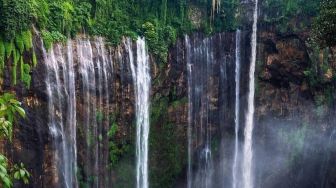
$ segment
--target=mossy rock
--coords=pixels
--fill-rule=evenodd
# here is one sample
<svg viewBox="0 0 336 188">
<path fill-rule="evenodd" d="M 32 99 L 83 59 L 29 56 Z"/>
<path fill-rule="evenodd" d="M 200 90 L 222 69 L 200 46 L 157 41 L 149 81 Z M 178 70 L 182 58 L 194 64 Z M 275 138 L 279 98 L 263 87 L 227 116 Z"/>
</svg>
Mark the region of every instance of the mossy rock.
<svg viewBox="0 0 336 188">
<path fill-rule="evenodd" d="M 27 50 L 30 50 L 33 46 L 32 38 L 32 34 L 31 31 L 27 30 L 29 31 L 22 32 L 22 39 L 24 44 L 24 48 Z"/>
<path fill-rule="evenodd" d="M 17 49 L 19 50 L 20 54 L 23 54 L 25 45 L 24 44 L 23 38 L 22 35 L 17 35 L 15 38 L 15 44 Z"/>
<path fill-rule="evenodd" d="M 10 42 L 4 42 L 5 52 L 7 60 L 11 55 L 13 52 L 14 48 L 14 44 L 11 40 Z"/>
</svg>

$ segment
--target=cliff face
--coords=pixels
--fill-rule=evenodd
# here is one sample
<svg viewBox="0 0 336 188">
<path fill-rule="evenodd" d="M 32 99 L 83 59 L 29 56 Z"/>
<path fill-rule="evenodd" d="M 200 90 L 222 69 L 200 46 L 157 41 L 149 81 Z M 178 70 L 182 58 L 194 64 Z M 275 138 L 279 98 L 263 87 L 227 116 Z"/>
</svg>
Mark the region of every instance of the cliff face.
<svg viewBox="0 0 336 188">
<path fill-rule="evenodd" d="M 256 128 L 255 132 L 256 142 L 256 168 L 258 172 L 258 185 L 264 187 L 335 187 L 335 178 L 332 172 L 336 165 L 328 158 L 335 155 L 335 151 L 332 146 L 334 142 L 334 119 L 333 115 L 335 95 L 332 91 L 333 83 L 331 79 L 335 61 L 331 47 L 329 55 L 321 51 L 315 51 L 311 45 L 307 33 L 300 33 L 284 35 L 263 31 L 259 35 L 259 51 L 258 82 L 256 102 Z M 282 180 L 287 177 L 287 181 Z"/>
<path fill-rule="evenodd" d="M 335 163 L 330 160 L 336 153 L 330 146 L 335 142 L 331 133 L 333 119 L 331 106 L 316 104 L 316 100 L 324 92 L 322 88 L 312 87 L 306 71 L 311 69 L 312 57 L 304 35 L 281 36 L 270 32 L 260 32 L 258 36 L 258 64 L 257 73 L 258 81 L 256 91 L 255 139 L 256 183 L 262 187 L 315 187 L 321 185 L 328 187 L 335 186 Z M 100 62 L 105 54 L 109 59 L 111 75 L 106 83 L 109 87 L 100 91 L 98 85 L 90 86 L 90 100 L 86 101 L 83 91 L 82 76 L 77 46 L 81 39 L 72 42 L 76 78 L 77 132 L 77 148 L 78 164 L 77 175 L 78 183 L 82 186 L 95 184 L 95 178 L 104 179 L 100 186 L 132 187 L 134 183 L 135 139 L 135 105 L 134 88 L 129 61 L 130 56 L 126 43 L 114 48 L 106 48 L 106 54 L 100 52 L 97 43 L 92 39 L 93 62 Z M 188 53 L 185 39 L 181 39 L 169 50 L 168 63 L 163 65 L 155 63 L 155 58 L 150 57 L 152 85 L 151 95 L 149 153 L 150 179 L 151 187 L 185 187 L 188 143 L 187 139 L 188 119 Z M 55 161 L 55 143 L 65 140 L 55 140 L 50 130 L 48 108 L 48 96 L 46 82 L 48 67 L 44 60 L 40 42 L 35 43 L 39 61 L 38 66 L 32 71 L 32 84 L 29 90 L 19 85 L 12 88 L 7 71 L 2 88 L 3 91 L 15 91 L 27 112 L 27 118 L 19 121 L 15 128 L 15 137 L 13 143 L 6 146 L 6 151 L 13 161 L 25 163 L 32 174 L 32 179 L 29 187 L 62 187 L 64 180 Z M 212 55 L 211 72 L 204 72 L 205 67 L 199 69 L 193 81 L 202 86 L 203 94 L 207 99 L 206 118 L 207 130 L 212 137 L 213 161 L 224 166 L 227 174 L 225 181 L 229 183 L 234 133 L 234 71 L 235 33 L 224 33 L 208 38 L 201 34 L 190 35 L 190 39 L 194 50 L 201 46 L 203 41 L 208 41 Z M 244 123 L 250 51 L 250 34 L 244 31 L 241 43 L 241 116 L 242 128 Z M 98 118 L 102 114 L 102 122 L 97 124 L 101 133 L 92 138 L 86 135 L 84 119 L 88 116 L 85 110 L 87 103 L 97 102 L 101 99 L 104 103 L 93 118 Z M 87 148 L 87 139 L 94 139 L 100 152 L 98 170 L 84 165 L 93 158 L 85 158 L 94 151 Z M 193 108 L 199 108 L 194 115 L 195 122 L 194 127 L 197 132 L 205 121 L 203 103 L 195 100 Z M 194 156 L 202 155 L 201 147 L 206 143 L 205 139 L 199 139 L 192 143 Z M 335 53 L 332 49 L 327 57 L 329 64 L 335 65 Z M 223 178 L 219 172 L 214 173 L 216 186 Z M 116 133 L 109 137 L 110 126 L 117 125 Z M 325 85 L 331 85 L 328 74 L 323 74 L 326 78 Z M 194 62 L 206 63 L 208 59 L 195 59 Z M 202 58 L 196 53 L 203 53 L 203 50 L 194 52 L 193 57 Z M 98 70 L 98 63 L 93 63 L 94 70 Z M 136 46 L 132 44 L 131 49 L 136 50 Z M 195 80 L 198 76 L 205 80 Z M 194 169 L 202 169 L 197 164 Z M 289 181 L 284 181 L 284 177 L 289 177 Z M 223 161 L 224 156 L 231 156 Z M 60 72 L 65 67 L 60 66 Z M 94 77 L 99 78 L 98 72 Z M 203 138 L 201 130 L 199 136 Z M 324 154 L 328 156 L 319 157 Z"/>
</svg>

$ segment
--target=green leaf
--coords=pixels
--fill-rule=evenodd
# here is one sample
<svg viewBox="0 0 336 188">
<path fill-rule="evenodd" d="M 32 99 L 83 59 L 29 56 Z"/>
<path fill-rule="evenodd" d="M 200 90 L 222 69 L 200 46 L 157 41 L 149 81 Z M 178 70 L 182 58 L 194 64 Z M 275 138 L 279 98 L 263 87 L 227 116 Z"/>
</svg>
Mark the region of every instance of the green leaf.
<svg viewBox="0 0 336 188">
<path fill-rule="evenodd" d="M 0 171 L 3 173 L 7 174 L 7 169 L 3 166 L 0 165 Z"/>
<path fill-rule="evenodd" d="M 16 110 L 20 115 L 21 117 L 25 117 L 26 115 L 26 114 L 23 108 L 17 106 L 16 109 Z"/>
<path fill-rule="evenodd" d="M 20 175 L 19 171 L 18 171 L 14 173 L 14 178 L 18 180 L 20 179 Z"/>
<path fill-rule="evenodd" d="M 1 162 L 6 160 L 6 157 L 0 154 L 0 164 Z"/>
<path fill-rule="evenodd" d="M 5 176 L 2 180 L 4 183 L 6 188 L 10 188 L 12 185 L 12 183 L 10 179 L 6 177 Z"/>
<path fill-rule="evenodd" d="M 19 170 L 21 177 L 24 177 L 25 175 L 25 171 L 22 169 Z"/>
</svg>

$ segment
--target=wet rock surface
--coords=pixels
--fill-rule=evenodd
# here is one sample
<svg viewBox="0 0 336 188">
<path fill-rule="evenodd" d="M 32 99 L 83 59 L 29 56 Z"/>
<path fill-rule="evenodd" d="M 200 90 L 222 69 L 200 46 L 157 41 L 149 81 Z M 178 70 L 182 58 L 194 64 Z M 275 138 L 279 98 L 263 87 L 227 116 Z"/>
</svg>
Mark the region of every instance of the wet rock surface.
<svg viewBox="0 0 336 188">
<path fill-rule="evenodd" d="M 281 148 L 281 143 L 273 143 L 271 135 L 279 129 L 269 129 L 270 125 L 274 126 L 289 125 L 296 127 L 304 127 L 302 122 L 313 122 L 319 125 L 316 129 L 327 136 L 332 127 L 331 113 L 325 113 L 321 118 L 316 118 L 315 104 L 314 100 L 318 92 L 310 87 L 305 72 L 309 67 L 311 60 L 304 40 L 297 36 L 279 36 L 273 33 L 261 32 L 259 35 L 257 69 L 258 85 L 256 89 L 256 143 L 271 149 L 278 144 L 279 148 L 276 153 L 287 152 L 286 148 Z M 186 175 L 188 108 L 188 93 L 186 49 L 184 39 L 179 39 L 174 47 L 170 48 L 167 64 L 161 65 L 157 64 L 154 57 L 150 56 L 152 81 L 151 106 L 150 152 L 149 157 L 150 165 L 150 176 L 153 187 L 171 185 L 183 187 Z M 9 72 L 6 73 L 1 91 L 15 91 L 27 113 L 27 118 L 19 121 L 15 127 L 15 137 L 13 143 L 6 145 L 5 149 L 12 161 L 25 163 L 28 169 L 32 174 L 32 179 L 28 187 L 60 187 L 56 166 L 53 162 L 53 147 L 48 126 L 47 104 L 48 100 L 45 85 L 46 69 L 40 48 L 36 48 L 39 64 L 32 72 L 32 84 L 30 89 L 26 89 L 20 85 L 12 87 L 10 83 Z M 110 95 L 110 104 L 104 104 L 104 110 L 115 115 L 115 122 L 118 126 L 118 131 L 113 139 L 118 147 L 128 146 L 131 151 L 120 155 L 118 164 L 114 166 L 111 173 L 112 185 L 129 187 L 129 176 L 122 177 L 120 169 L 127 169 L 131 172 L 134 165 L 134 148 L 135 134 L 134 121 L 135 111 L 134 107 L 135 101 L 132 77 L 128 61 L 128 57 L 125 47 L 122 45 L 115 48 L 108 48 L 112 55 L 113 63 L 113 70 Z M 232 108 L 234 108 L 232 97 L 233 93 L 224 96 L 223 90 L 234 91 L 234 85 L 227 84 L 225 89 L 220 87 L 221 83 L 219 70 L 224 56 L 228 58 L 227 76 L 234 83 L 234 62 L 230 54 L 234 53 L 233 33 L 213 35 L 212 41 L 215 51 L 215 60 L 218 64 L 212 76 L 210 89 L 211 133 L 214 137 L 226 137 L 221 141 L 227 149 L 223 154 L 218 154 L 216 158 L 232 154 L 232 140 L 234 133 Z M 291 176 L 296 179 L 295 173 L 303 173 L 303 171 L 313 171 L 309 174 L 313 179 L 314 171 L 327 172 L 316 179 L 322 181 L 322 177 L 326 187 L 332 187 L 335 183 L 334 173 L 336 165 L 328 159 L 326 163 L 329 169 L 323 171 L 316 161 L 308 158 L 314 164 L 312 169 L 304 168 L 300 171 L 283 171 L 273 174 L 276 178 Z M 250 34 L 246 32 L 242 42 L 245 49 L 242 53 L 241 90 L 241 122 L 244 122 L 244 115 L 248 78 Z M 279 182 L 265 175 L 270 172 L 269 168 L 260 170 L 257 183 L 269 187 L 294 187 L 292 183 Z M 78 164 L 86 163 L 81 148 L 85 144 L 78 129 Z M 79 94 L 77 103 L 78 109 L 78 119 L 82 119 L 85 113 L 80 110 L 82 105 Z M 206 37 L 201 34 L 195 34 L 190 37 L 196 43 L 201 41 Z M 335 49 L 330 49 L 329 60 L 335 64 Z M 298 179 L 295 183 L 309 187 L 308 183 L 304 183 L 304 178 Z M 331 112 L 328 106 L 322 106 L 321 111 L 326 112 Z M 257 148 L 258 155 L 264 157 L 265 151 Z M 336 151 L 328 150 L 329 157 L 335 156 Z M 221 119 L 223 114 L 227 114 L 226 120 Z M 77 85 L 76 91 L 81 91 L 81 86 Z M 313 155 L 324 154 L 322 150 Z M 102 150 L 108 154 L 108 147 Z M 203 143 L 195 143 L 195 148 Z M 227 53 L 223 56 L 221 48 Z M 41 46 L 38 41 L 34 46 Z M 226 106 L 225 111 L 219 106 Z M 15 187 L 23 187 L 18 183 Z M 109 144 L 106 139 L 103 144 Z M 278 168 L 275 164 L 272 168 Z M 273 161 L 268 158 L 264 160 Z M 299 164 L 298 168 L 304 165 Z"/>
</svg>

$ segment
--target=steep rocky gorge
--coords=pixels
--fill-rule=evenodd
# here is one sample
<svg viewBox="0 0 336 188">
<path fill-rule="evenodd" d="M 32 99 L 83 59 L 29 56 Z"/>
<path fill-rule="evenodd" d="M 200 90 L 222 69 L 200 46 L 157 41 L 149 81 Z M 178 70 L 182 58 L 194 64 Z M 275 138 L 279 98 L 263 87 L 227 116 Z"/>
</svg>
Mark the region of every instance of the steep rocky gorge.
<svg viewBox="0 0 336 188">
<path fill-rule="evenodd" d="M 333 125 L 333 105 L 316 104 L 316 99 L 326 95 L 321 88 L 311 87 L 306 71 L 311 67 L 312 58 L 305 33 L 284 36 L 271 32 L 260 31 L 258 35 L 258 44 L 256 102 L 256 122 L 255 135 L 257 176 L 256 185 L 264 187 L 315 187 L 321 184 L 326 187 L 334 187 L 336 183 L 335 171 L 336 164 L 329 160 L 336 154 L 334 150 L 327 147 L 316 150 L 317 146 L 310 147 L 310 143 L 335 142 L 332 135 Z M 76 78 L 77 132 L 78 163 L 77 178 L 81 186 L 94 184 L 96 176 L 105 181 L 99 186 L 112 185 L 119 187 L 133 187 L 135 154 L 134 146 L 135 138 L 135 104 L 134 89 L 129 61 L 130 57 L 125 42 L 117 47 L 105 47 L 107 56 L 111 65 L 108 83 L 108 97 L 101 95 L 107 93 L 104 88 L 102 93 L 91 90 L 91 101 L 107 100 L 99 110 L 102 115 L 101 134 L 94 138 L 99 144 L 99 152 L 103 154 L 99 164 L 99 170 L 89 173 L 84 164 L 90 160 L 84 156 L 93 151 L 85 150 L 87 138 L 84 132 L 83 120 L 87 115 L 83 108 L 84 104 L 79 63 L 77 46 L 80 41 L 91 40 L 94 62 L 98 62 L 102 57 L 96 42 L 97 38 L 88 39 L 82 36 L 72 42 Z M 186 187 L 187 155 L 188 99 L 188 49 L 184 38 L 180 38 L 169 51 L 167 64 L 157 64 L 154 57 L 150 55 L 151 75 L 152 82 L 151 89 L 150 129 L 149 148 L 150 183 L 151 187 Z M 198 134 L 202 137 L 202 122 L 206 122 L 211 139 L 211 147 L 215 151 L 213 158 L 226 168 L 225 174 L 230 174 L 229 162 L 232 154 L 234 131 L 234 87 L 235 33 L 223 33 L 208 37 L 200 33 L 196 33 L 189 36 L 192 48 L 196 49 L 206 43 L 211 51 L 211 60 L 205 59 L 196 53 L 206 53 L 202 49 L 191 54 L 197 58 L 192 60 L 200 65 L 195 74 L 201 78 L 193 83 L 199 83 L 207 98 L 206 117 L 202 117 L 203 112 L 202 103 L 199 111 L 195 116 L 195 130 L 201 130 Z M 35 44 L 39 63 L 33 71 L 31 88 L 27 89 L 20 84 L 15 87 L 11 86 L 9 72 L 7 72 L 1 90 L 15 90 L 27 113 L 27 118 L 19 121 L 15 128 L 16 135 L 12 144 L 7 143 L 4 148 L 13 161 L 23 161 L 33 175 L 29 187 L 62 187 L 63 181 L 53 157 L 55 148 L 48 124 L 48 98 L 46 80 L 48 69 L 44 60 L 41 41 L 36 37 Z M 250 53 L 250 32 L 242 32 L 241 49 L 241 122 L 244 122 Z M 192 143 L 195 155 L 200 155 L 205 139 L 200 139 Z M 336 65 L 335 53 L 331 50 L 327 58 L 328 64 Z M 118 125 L 116 134 L 111 137 L 107 135 L 112 124 Z M 220 184 L 224 177 L 215 169 L 215 184 Z M 329 157 L 324 160 L 322 165 L 318 162 L 325 150 Z M 208 67 L 202 67 L 202 63 L 211 62 L 210 72 L 203 72 Z M 324 85 L 333 85 L 328 74 L 322 75 L 326 77 Z M 231 177 L 225 176 L 224 181 L 229 182 Z M 321 177 L 314 177 L 317 170 Z M 66 44 L 61 48 L 65 54 Z M 227 159 L 223 160 L 223 156 L 231 156 Z M 133 42 L 132 49 L 137 50 Z M 303 166 L 308 161 L 311 165 Z M 273 164 L 268 166 L 258 163 Z M 283 181 L 287 176 L 290 181 Z M 294 152 L 288 148 L 296 148 Z M 282 169 L 286 164 L 290 167 Z M 328 140 L 322 139 L 323 134 Z M 111 150 L 110 142 L 114 143 Z M 312 178 L 307 182 L 307 176 Z M 192 168 L 200 169 L 197 165 Z M 97 63 L 93 66 L 97 70 Z"/>
</svg>

